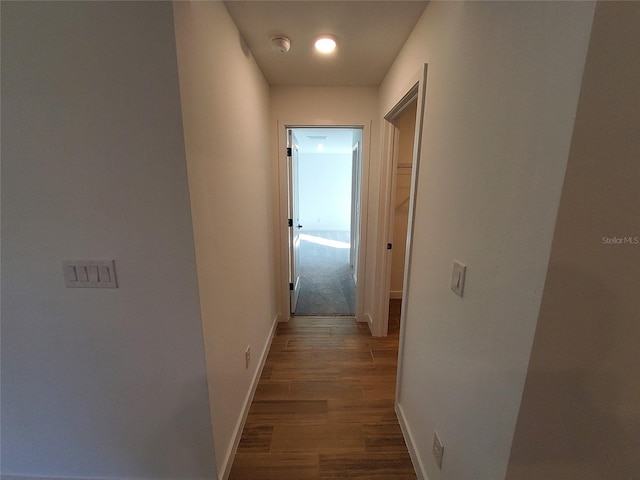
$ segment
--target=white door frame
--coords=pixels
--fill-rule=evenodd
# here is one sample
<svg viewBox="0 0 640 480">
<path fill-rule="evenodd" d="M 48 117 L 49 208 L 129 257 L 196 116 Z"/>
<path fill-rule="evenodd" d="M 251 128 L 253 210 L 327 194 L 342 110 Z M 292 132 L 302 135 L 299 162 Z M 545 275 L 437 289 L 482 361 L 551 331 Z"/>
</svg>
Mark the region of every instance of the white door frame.
<svg viewBox="0 0 640 480">
<path fill-rule="evenodd" d="M 289 306 L 289 261 L 288 198 L 287 159 L 286 153 L 287 143 L 287 130 L 299 128 L 345 128 L 362 130 L 360 210 L 360 237 L 356 275 L 358 279 L 356 286 L 356 320 L 365 322 L 364 307 L 364 292 L 365 282 L 361 281 L 365 278 L 364 267 L 365 263 L 366 247 L 367 210 L 369 163 L 369 153 L 371 120 L 368 125 L 358 124 L 346 124 L 321 122 L 299 123 L 277 120 L 277 146 L 279 198 L 278 203 L 278 226 L 280 261 L 280 276 L 278 284 L 279 310 L 279 321 L 288 321 L 291 317 Z"/>
<path fill-rule="evenodd" d="M 384 117 L 381 166 L 381 190 L 379 210 L 380 214 L 378 245 L 378 258 L 376 270 L 376 294 L 377 303 L 375 307 L 376 314 L 372 334 L 378 336 L 386 336 L 388 331 L 389 303 L 389 293 L 391 273 L 391 250 L 387 250 L 387 244 L 392 244 L 394 212 L 393 201 L 396 177 L 395 167 L 397 163 L 398 129 L 394 124 L 404 109 L 417 98 L 417 107 L 413 154 L 408 220 L 401 316 L 400 349 L 402 348 L 406 313 L 406 304 L 409 292 L 409 280 L 412 251 L 416 193 L 422 144 L 425 103 L 426 97 L 427 63 L 423 68 L 412 85 Z"/>
</svg>

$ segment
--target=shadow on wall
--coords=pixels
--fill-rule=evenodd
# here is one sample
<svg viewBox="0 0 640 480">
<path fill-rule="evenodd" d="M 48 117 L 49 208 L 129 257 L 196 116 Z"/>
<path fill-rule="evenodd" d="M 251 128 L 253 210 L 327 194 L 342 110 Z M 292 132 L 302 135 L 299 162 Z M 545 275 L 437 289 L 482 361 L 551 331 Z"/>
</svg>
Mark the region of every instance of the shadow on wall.
<svg viewBox="0 0 640 480">
<path fill-rule="evenodd" d="M 207 378 L 197 381 L 193 381 L 182 389 L 182 404 L 175 411 L 171 421 L 167 424 L 158 427 L 156 434 L 147 443 L 145 453 L 145 476 L 154 469 L 156 478 L 185 478 L 185 472 L 189 472 L 190 478 L 212 479 L 217 477 L 214 452 L 213 448 L 211 427 L 204 429 L 202 424 L 203 418 L 193 414 L 202 404 L 201 400 L 203 395 L 209 396 L 206 388 Z M 174 437 L 171 442 L 165 441 L 168 435 Z M 182 464 L 176 464 L 176 458 L 181 459 Z M 166 451 L 169 446 L 171 451 Z"/>
<path fill-rule="evenodd" d="M 251 58 L 252 54 L 247 43 L 244 38 L 241 34 L 238 34 L 240 47 L 243 53 L 246 58 Z"/>
<path fill-rule="evenodd" d="M 571 267 L 557 265 L 550 268 L 519 415 L 506 478 L 512 480 L 603 480 L 640 480 L 640 383 L 633 373 L 640 362 L 640 322 L 616 310 L 615 292 L 608 291 L 597 279 Z"/>
</svg>

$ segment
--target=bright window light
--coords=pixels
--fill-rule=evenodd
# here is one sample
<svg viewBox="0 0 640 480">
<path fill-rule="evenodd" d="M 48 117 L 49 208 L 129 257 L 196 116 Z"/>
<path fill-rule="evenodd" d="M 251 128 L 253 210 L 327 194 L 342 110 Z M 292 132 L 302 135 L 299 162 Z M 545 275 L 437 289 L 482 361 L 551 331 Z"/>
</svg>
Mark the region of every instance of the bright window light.
<svg viewBox="0 0 640 480">
<path fill-rule="evenodd" d="M 334 38 L 327 36 L 322 36 L 317 39 L 315 43 L 315 47 L 320 53 L 327 54 L 331 53 L 335 50 L 336 46 L 336 42 Z"/>
<path fill-rule="evenodd" d="M 350 243 L 336 240 L 327 239 L 320 237 L 308 234 L 300 234 L 299 236 L 301 240 L 338 249 L 346 249 L 350 248 Z"/>
</svg>

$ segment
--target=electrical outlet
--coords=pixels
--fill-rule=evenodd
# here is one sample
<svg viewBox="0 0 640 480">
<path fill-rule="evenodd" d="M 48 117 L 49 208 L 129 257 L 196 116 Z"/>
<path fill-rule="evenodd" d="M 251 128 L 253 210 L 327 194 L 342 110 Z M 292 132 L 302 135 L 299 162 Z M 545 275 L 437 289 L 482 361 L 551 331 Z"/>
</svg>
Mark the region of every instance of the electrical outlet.
<svg viewBox="0 0 640 480">
<path fill-rule="evenodd" d="M 250 346 L 249 345 L 245 351 L 245 368 L 249 368 L 250 362 L 250 358 L 251 354 L 250 350 Z"/>
<path fill-rule="evenodd" d="M 433 444 L 432 451 L 438 467 L 440 470 L 442 467 L 442 463 L 444 451 L 444 447 L 442 442 L 439 437 L 436 431 L 434 431 Z"/>
<path fill-rule="evenodd" d="M 466 271 L 466 265 L 463 264 L 456 260 L 454 260 L 453 265 L 451 281 L 451 289 L 458 295 L 462 297 L 463 295 L 465 281 Z"/>
</svg>

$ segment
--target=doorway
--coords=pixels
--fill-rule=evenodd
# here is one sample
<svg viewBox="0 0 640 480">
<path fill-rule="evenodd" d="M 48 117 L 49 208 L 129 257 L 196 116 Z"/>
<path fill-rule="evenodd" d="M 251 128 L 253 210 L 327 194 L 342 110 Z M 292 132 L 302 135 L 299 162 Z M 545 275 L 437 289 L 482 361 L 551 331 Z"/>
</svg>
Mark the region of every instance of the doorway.
<svg viewBox="0 0 640 480">
<path fill-rule="evenodd" d="M 397 152 L 392 173 L 393 177 L 392 182 L 393 187 L 392 202 L 393 219 L 392 228 L 392 245 L 390 283 L 389 295 L 392 302 L 402 300 L 403 295 L 404 273 L 406 254 L 406 248 L 409 214 L 409 208 L 412 172 L 413 168 L 413 156 L 417 107 L 417 98 L 414 98 L 394 121 L 397 132 Z"/>
<path fill-rule="evenodd" d="M 406 175 L 409 180 L 409 196 L 400 203 L 406 202 L 407 214 L 406 232 L 400 241 L 405 248 L 402 275 L 402 285 L 401 294 L 395 294 L 402 297 L 399 315 L 401 338 L 401 346 L 404 333 L 401 319 L 407 315 L 406 310 L 407 298 L 410 293 L 409 283 L 411 262 L 414 218 L 415 212 L 414 203 L 416 198 L 422 142 L 422 138 L 426 92 L 427 64 L 424 64 L 423 69 L 415 75 L 415 83 L 384 117 L 381 180 L 380 240 L 378 246 L 376 281 L 375 319 L 372 328 L 372 333 L 376 336 L 386 336 L 388 331 L 390 299 L 392 295 L 391 286 L 393 250 L 399 245 L 394 244 L 394 228 L 396 208 L 396 185 L 398 181 L 398 169 L 409 165 L 399 161 L 400 139 L 402 123 L 412 118 L 413 122 L 404 127 L 407 139 L 413 143 L 410 175 Z"/>
<path fill-rule="evenodd" d="M 290 313 L 299 316 L 355 316 L 358 262 L 360 238 L 361 156 L 362 129 L 341 127 L 299 127 L 287 129 L 289 240 L 289 265 Z"/>
</svg>

